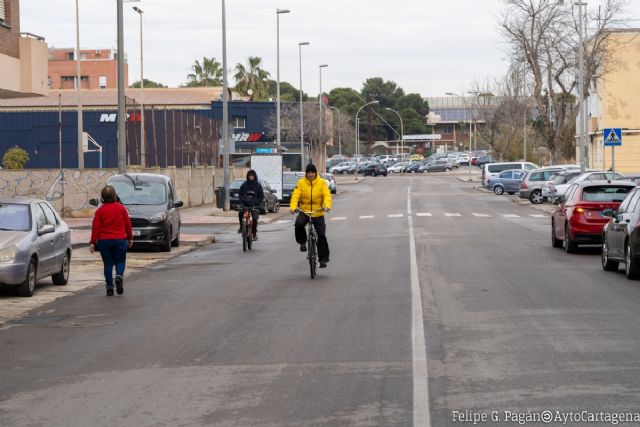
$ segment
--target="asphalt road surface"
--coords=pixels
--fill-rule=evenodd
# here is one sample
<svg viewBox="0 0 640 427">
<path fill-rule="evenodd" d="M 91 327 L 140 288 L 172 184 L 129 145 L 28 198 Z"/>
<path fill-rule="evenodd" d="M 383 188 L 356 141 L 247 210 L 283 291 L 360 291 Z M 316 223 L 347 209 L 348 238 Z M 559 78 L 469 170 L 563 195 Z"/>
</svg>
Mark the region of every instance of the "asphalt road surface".
<svg viewBox="0 0 640 427">
<path fill-rule="evenodd" d="M 306 260 L 294 242 L 291 217 L 261 227 L 253 252 L 244 253 L 233 226 L 218 237 L 216 244 L 169 261 L 125 281 L 125 297 L 105 297 L 103 288 L 94 288 L 38 309 L 25 319 L 5 325 L 0 331 L 0 426 L 351 426 L 470 425 L 470 418 L 487 417 L 476 425 L 518 425 L 518 415 L 543 411 L 640 412 L 640 388 L 640 283 L 601 270 L 597 249 L 588 249 L 572 256 L 550 246 L 549 218 L 539 211 L 491 194 L 481 193 L 451 176 L 370 177 L 337 197 L 327 223 L 332 262 L 311 281 Z"/>
</svg>

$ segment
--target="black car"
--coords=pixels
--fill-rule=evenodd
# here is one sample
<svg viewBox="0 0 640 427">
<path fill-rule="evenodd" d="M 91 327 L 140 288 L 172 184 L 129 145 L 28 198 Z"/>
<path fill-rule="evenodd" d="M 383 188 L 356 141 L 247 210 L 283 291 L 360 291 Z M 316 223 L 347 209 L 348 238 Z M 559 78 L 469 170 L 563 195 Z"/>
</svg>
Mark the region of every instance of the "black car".
<svg viewBox="0 0 640 427">
<path fill-rule="evenodd" d="M 286 204 L 290 203 L 291 195 L 296 186 L 299 179 L 304 176 L 304 172 L 283 172 L 283 184 L 282 188 L 283 196 L 281 202 Z"/>
<path fill-rule="evenodd" d="M 624 263 L 626 276 L 630 279 L 640 279 L 640 205 L 638 202 L 640 199 L 640 188 L 634 188 L 627 196 L 620 205 L 617 211 L 610 210 L 604 214 L 612 217 L 611 221 L 603 228 L 602 243 L 602 266 L 605 271 L 617 271 L 620 263 Z"/>
<path fill-rule="evenodd" d="M 479 168 L 483 168 L 483 167 L 485 164 L 494 163 L 492 156 L 481 156 L 479 157 L 478 158 L 476 164 Z"/>
<path fill-rule="evenodd" d="M 413 161 L 405 170 L 405 172 L 410 173 L 419 173 L 419 168 L 423 165 L 425 165 L 429 162 L 423 161 Z"/>
<path fill-rule="evenodd" d="M 362 173 L 366 176 L 373 176 L 375 177 L 380 175 L 387 176 L 388 172 L 387 168 L 383 165 L 379 163 L 371 163 L 369 164 L 363 168 Z"/>
<path fill-rule="evenodd" d="M 273 190 L 267 182 L 263 180 L 259 180 L 264 192 L 264 199 L 259 209 L 262 214 L 266 214 L 268 212 L 278 212 L 280 207 L 280 203 L 277 197 L 276 190 Z M 237 211 L 240 203 L 239 198 L 239 190 L 241 186 L 246 180 L 244 179 L 236 179 L 230 183 L 230 208 Z"/>
<path fill-rule="evenodd" d="M 128 210 L 132 225 L 134 245 L 142 244 L 158 245 L 163 252 L 170 252 L 172 246 L 177 247 L 180 243 L 180 236 L 181 220 L 179 208 L 183 207 L 183 202 L 177 200 L 175 186 L 168 176 L 157 174 L 137 173 L 135 174 L 117 174 L 108 179 L 107 185 L 113 186 L 120 201 Z M 92 199 L 89 203 L 95 206 L 99 205 L 98 199 Z"/>
</svg>

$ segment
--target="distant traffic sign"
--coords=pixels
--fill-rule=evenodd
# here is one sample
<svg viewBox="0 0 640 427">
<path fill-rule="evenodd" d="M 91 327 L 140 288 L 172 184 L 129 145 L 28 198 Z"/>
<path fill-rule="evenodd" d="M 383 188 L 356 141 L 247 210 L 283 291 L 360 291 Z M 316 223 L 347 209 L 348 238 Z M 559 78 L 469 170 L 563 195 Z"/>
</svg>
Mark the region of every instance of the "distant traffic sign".
<svg viewBox="0 0 640 427">
<path fill-rule="evenodd" d="M 607 147 L 622 146 L 622 128 L 606 128 L 603 133 L 604 137 L 604 146 Z"/>
<path fill-rule="evenodd" d="M 256 148 L 256 154 L 272 154 L 277 153 L 277 149 L 267 148 Z"/>
</svg>

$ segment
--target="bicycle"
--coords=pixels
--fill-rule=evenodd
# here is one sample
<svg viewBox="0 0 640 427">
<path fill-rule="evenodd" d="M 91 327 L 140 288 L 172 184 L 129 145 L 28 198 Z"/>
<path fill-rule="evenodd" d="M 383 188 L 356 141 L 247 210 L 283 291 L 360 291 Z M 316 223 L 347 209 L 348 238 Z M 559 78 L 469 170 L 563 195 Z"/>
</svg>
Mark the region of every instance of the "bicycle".
<svg viewBox="0 0 640 427">
<path fill-rule="evenodd" d="M 258 211 L 258 209 L 251 207 L 253 208 L 240 208 L 243 213 L 241 228 L 242 239 L 243 245 L 243 251 L 245 252 L 252 249 L 253 235 L 253 218 L 252 211 Z"/>
<path fill-rule="evenodd" d="M 317 246 L 317 242 L 318 236 L 312 221 L 312 214 L 327 211 L 323 208 L 322 208 L 314 212 L 305 212 L 299 208 L 294 212 L 303 214 L 309 218 L 309 220 L 306 226 L 308 228 L 307 235 L 307 257 L 309 262 L 310 268 L 310 275 L 312 279 L 315 279 L 316 274 L 316 270 L 319 264 Z"/>
</svg>

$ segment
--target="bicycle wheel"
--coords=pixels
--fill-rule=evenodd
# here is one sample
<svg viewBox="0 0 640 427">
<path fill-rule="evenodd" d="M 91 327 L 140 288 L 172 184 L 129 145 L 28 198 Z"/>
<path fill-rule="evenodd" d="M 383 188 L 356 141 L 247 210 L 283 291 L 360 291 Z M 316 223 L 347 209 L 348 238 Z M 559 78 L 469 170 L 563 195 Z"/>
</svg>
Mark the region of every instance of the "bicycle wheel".
<svg viewBox="0 0 640 427">
<path fill-rule="evenodd" d="M 247 246 L 249 250 L 252 250 L 252 244 L 253 238 L 252 229 L 251 231 L 252 224 L 248 224 L 247 227 L 247 239 L 246 237 L 247 242 Z"/>
<path fill-rule="evenodd" d="M 310 274 L 312 279 L 315 279 L 316 274 L 317 260 L 317 253 L 316 248 L 315 237 L 308 240 L 308 256 L 310 268 Z"/>
<path fill-rule="evenodd" d="M 247 229 L 247 225 L 245 220 L 243 220 L 241 228 L 242 230 L 242 235 L 243 251 L 247 252 L 247 236 L 248 234 Z"/>
</svg>

